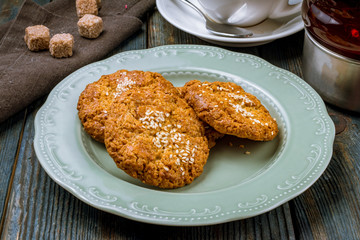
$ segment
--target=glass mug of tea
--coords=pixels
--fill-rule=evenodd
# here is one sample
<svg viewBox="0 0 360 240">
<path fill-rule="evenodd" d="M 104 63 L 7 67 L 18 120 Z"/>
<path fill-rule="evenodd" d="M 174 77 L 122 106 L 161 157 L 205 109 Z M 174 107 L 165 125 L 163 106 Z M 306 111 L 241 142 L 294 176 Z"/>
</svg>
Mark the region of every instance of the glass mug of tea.
<svg viewBox="0 0 360 240">
<path fill-rule="evenodd" d="M 324 100 L 335 105 L 353 111 L 360 112 L 360 0 L 304 0 L 302 11 L 302 15 L 305 27 L 305 33 L 303 53 L 303 78 L 322 96 Z"/>
<path fill-rule="evenodd" d="M 215 21 L 220 23 L 239 26 L 244 27 L 252 26 L 260 23 L 268 18 L 272 19 L 276 19 L 286 17 L 300 12 L 301 8 L 301 4 L 302 0 L 290 0 L 291 5 L 288 0 L 198 0 L 199 3 L 209 17 Z"/>
<path fill-rule="evenodd" d="M 316 40 L 331 50 L 345 56 L 358 60 L 360 60 L 360 0 L 304 0 L 303 4 L 302 15 L 304 21 L 305 27 Z"/>
</svg>

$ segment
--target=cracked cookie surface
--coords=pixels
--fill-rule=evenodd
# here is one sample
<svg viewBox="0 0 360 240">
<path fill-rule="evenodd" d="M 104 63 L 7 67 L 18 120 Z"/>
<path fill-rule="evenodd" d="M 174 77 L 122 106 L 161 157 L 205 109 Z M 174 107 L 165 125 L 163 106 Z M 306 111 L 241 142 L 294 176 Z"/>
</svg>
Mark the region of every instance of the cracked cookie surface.
<svg viewBox="0 0 360 240">
<path fill-rule="evenodd" d="M 198 80 L 194 80 L 187 82 L 181 91 L 184 98 L 195 111 L 199 118 L 221 133 L 257 141 L 267 141 L 271 140 L 277 136 L 279 130 L 275 119 L 271 117 L 269 112 L 256 97 L 249 93 L 245 92 L 241 86 L 231 82 L 202 82 Z"/>
<path fill-rule="evenodd" d="M 125 92 L 112 103 L 105 125 L 105 145 L 109 154 L 114 160 L 117 166 L 131 176 L 140 180 L 145 183 L 162 188 L 177 188 L 189 184 L 203 172 L 203 168 L 207 160 L 209 152 L 208 144 L 203 123 L 199 120 L 194 111 L 178 93 L 174 94 L 165 93 L 163 90 L 149 87 L 133 88 Z"/>
<path fill-rule="evenodd" d="M 172 84 L 162 77 L 159 73 L 151 72 L 147 72 L 135 70 L 131 71 L 125 70 L 120 70 L 116 72 L 108 75 L 103 75 L 98 81 L 88 84 L 82 93 L 80 94 L 77 106 L 78 114 L 80 120 L 86 132 L 94 139 L 100 142 L 104 142 L 104 124 L 106 119 L 107 119 L 109 107 L 116 97 L 121 95 L 122 93 L 135 86 L 150 86 L 163 88 L 171 91 L 175 91 L 175 89 L 171 88 Z"/>
<path fill-rule="evenodd" d="M 214 147 L 215 147 L 217 140 L 222 139 L 220 138 L 224 137 L 224 134 L 217 131 L 212 127 L 208 124 L 200 119 L 202 122 L 205 129 L 205 136 L 207 137 L 209 148 L 210 149 Z M 176 87 L 181 97 L 184 98 L 185 91 L 184 87 Z"/>
</svg>

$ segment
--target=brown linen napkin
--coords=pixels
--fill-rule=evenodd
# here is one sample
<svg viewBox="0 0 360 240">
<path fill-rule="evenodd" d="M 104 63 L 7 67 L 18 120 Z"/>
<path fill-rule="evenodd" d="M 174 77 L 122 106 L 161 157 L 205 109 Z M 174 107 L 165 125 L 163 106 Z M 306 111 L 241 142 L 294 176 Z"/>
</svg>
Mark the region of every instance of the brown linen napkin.
<svg viewBox="0 0 360 240">
<path fill-rule="evenodd" d="M 57 0 L 42 7 L 38 5 L 30 0 L 26 0 L 20 10 L 15 20 L 0 26 L 0 123 L 22 109 L 35 100 L 44 95 L 50 92 L 55 85 L 68 75 L 79 68 L 92 62 L 97 61 L 103 58 L 117 46 L 128 37 L 140 29 L 142 25 L 140 18 L 149 10 L 155 6 L 155 0 L 108 0 L 102 1 L 102 7 L 99 12 L 99 16 L 103 18 L 104 30 L 100 36 L 96 39 L 87 39 L 80 36 L 77 29 L 77 24 L 78 18 L 76 15 L 75 0 Z M 48 51 L 34 52 L 29 51 L 24 41 L 25 28 L 28 26 L 40 24 L 47 26 L 50 30 L 51 35 L 58 33 L 71 33 L 74 37 L 75 42 L 72 57 L 60 59 L 53 58 Z"/>
</svg>

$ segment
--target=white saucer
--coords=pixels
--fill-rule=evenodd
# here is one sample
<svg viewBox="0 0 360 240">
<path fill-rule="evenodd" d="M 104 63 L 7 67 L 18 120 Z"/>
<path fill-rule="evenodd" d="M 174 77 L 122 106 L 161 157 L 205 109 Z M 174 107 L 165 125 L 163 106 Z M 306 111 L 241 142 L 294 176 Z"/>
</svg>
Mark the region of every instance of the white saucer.
<svg viewBox="0 0 360 240">
<path fill-rule="evenodd" d="M 161 15 L 170 23 L 176 27 L 188 33 L 196 36 L 208 42 L 218 45 L 236 47 L 245 47 L 256 46 L 268 43 L 277 39 L 291 35 L 303 29 L 304 25 L 300 13 L 294 15 L 290 17 L 274 20 L 268 19 L 261 23 L 255 26 L 246 28 L 254 32 L 253 37 L 247 38 L 238 38 L 222 37 L 214 35 L 207 31 L 204 24 L 204 21 L 198 13 L 190 7 L 178 0 L 156 0 L 157 7 Z M 195 0 L 193 4 L 197 4 Z"/>
</svg>

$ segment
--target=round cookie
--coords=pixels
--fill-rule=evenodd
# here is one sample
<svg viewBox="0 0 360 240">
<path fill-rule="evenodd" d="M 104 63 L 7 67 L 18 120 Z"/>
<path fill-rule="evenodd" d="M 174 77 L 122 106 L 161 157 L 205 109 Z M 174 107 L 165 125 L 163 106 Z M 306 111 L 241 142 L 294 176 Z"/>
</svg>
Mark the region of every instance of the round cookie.
<svg viewBox="0 0 360 240">
<path fill-rule="evenodd" d="M 120 70 L 112 74 L 102 76 L 98 81 L 88 84 L 82 93 L 80 94 L 77 106 L 79 119 L 83 125 L 85 131 L 94 139 L 100 142 L 104 142 L 104 123 L 108 115 L 108 109 L 115 98 L 125 91 L 135 86 L 150 86 L 163 88 L 173 92 L 176 91 L 175 87 L 158 73 L 151 72 Z"/>
<path fill-rule="evenodd" d="M 115 162 L 117 166 L 131 176 L 140 180 L 145 183 L 162 188 L 177 188 L 189 184 L 203 172 L 203 168 L 207 160 L 209 152 L 207 139 L 204 135 L 205 129 L 193 110 L 178 94 L 168 94 L 161 90 L 148 87 L 142 88 L 134 88 L 125 92 L 112 103 L 108 117 L 105 123 L 105 145 L 108 152 Z"/>
<path fill-rule="evenodd" d="M 276 137 L 279 130 L 275 119 L 273 119 L 268 111 L 255 96 L 245 92 L 239 85 L 231 82 L 201 82 L 198 80 L 191 80 L 181 89 L 182 94 L 189 105 L 193 107 L 199 118 L 211 126 L 220 133 L 232 135 L 257 141 L 269 141 Z"/>
<path fill-rule="evenodd" d="M 217 131 L 212 127 L 203 121 L 201 120 L 205 129 L 205 135 L 208 141 L 209 149 L 213 148 L 216 145 L 216 141 L 224 136 L 224 134 Z M 185 88 L 183 87 L 176 87 L 181 97 L 184 98 L 185 92 Z"/>
</svg>

